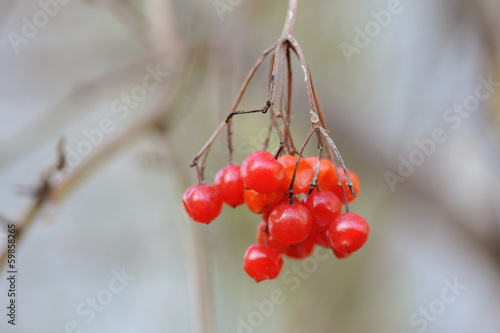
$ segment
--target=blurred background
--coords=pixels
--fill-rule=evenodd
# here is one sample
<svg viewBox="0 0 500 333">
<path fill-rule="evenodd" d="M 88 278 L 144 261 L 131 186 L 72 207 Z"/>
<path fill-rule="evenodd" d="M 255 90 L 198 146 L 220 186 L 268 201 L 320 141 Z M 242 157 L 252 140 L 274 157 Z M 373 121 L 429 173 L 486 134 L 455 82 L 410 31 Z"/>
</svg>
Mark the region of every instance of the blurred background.
<svg viewBox="0 0 500 333">
<path fill-rule="evenodd" d="M 2 224 L 0 243 L 5 249 L 8 224 L 30 219 L 17 246 L 16 326 L 7 323 L 9 281 L 3 265 L 0 294 L 0 332 L 354 332 L 474 332 L 494 333 L 500 330 L 500 164 L 499 145 L 500 115 L 500 42 L 499 3 L 494 1 L 369 0 L 357 1 L 299 1 L 294 34 L 303 49 L 333 137 L 349 167 L 359 175 L 362 191 L 350 208 L 365 217 L 372 226 L 367 246 L 347 260 L 339 260 L 319 248 L 308 261 L 286 260 L 279 279 L 256 284 L 241 268 L 244 251 L 255 241 L 255 228 L 260 219 L 243 208 L 224 208 L 220 217 L 208 226 L 190 222 L 182 207 L 181 194 L 197 177 L 189 163 L 222 119 L 226 116 L 247 73 L 261 53 L 280 36 L 288 1 L 57 0 L 25 1 L 3 0 L 0 4 L 0 213 Z M 239 164 L 249 153 L 260 148 L 268 126 L 268 117 L 257 114 L 234 118 L 235 159 Z M 303 141 L 310 127 L 302 72 L 294 58 L 293 132 L 296 143 Z M 248 89 L 239 109 L 259 109 L 267 99 L 268 59 Z M 211 148 L 206 171 L 209 182 L 226 161 L 225 132 Z M 37 196 L 33 194 L 44 182 L 56 190 L 32 219 L 27 217 Z M 56 163 L 59 138 L 66 137 L 67 168 L 53 176 L 48 170 Z M 313 141 L 306 153 L 316 154 Z M 275 134 L 269 147 L 277 147 Z"/>
</svg>

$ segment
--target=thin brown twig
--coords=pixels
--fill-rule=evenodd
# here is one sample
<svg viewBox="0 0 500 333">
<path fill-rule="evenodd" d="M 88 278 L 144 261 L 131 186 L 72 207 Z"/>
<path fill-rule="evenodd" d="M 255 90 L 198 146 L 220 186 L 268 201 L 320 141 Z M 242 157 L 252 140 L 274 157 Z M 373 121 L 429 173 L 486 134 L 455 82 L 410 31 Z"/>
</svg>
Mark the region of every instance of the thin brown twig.
<svg viewBox="0 0 500 333">
<path fill-rule="evenodd" d="M 202 185 L 204 181 L 203 178 L 203 172 L 200 168 L 198 164 L 196 164 L 195 167 L 197 175 L 198 184 Z"/>
<path fill-rule="evenodd" d="M 266 105 L 265 105 L 261 108 L 253 110 L 240 110 L 232 112 L 226 117 L 226 123 L 228 123 L 230 122 L 232 117 L 236 115 L 239 115 L 253 113 L 266 113 L 270 106 L 270 102 L 267 102 Z"/>
<path fill-rule="evenodd" d="M 286 45 L 285 47 L 285 54 L 281 54 L 282 60 L 281 67 L 280 72 L 281 72 L 280 81 L 280 85 L 279 92 L 280 90 L 279 105 L 279 111 L 280 117 L 284 110 L 285 97 L 284 95 L 285 93 L 284 89 L 285 77 L 285 61 L 282 59 L 286 59 Z"/>
<path fill-rule="evenodd" d="M 274 127 L 274 125 L 272 121 L 272 116 L 270 112 L 270 119 L 266 136 L 264 140 L 262 150 L 265 151 L 267 150 L 272 132 L 272 130 Z"/>
<path fill-rule="evenodd" d="M 286 119 L 285 130 L 288 136 L 288 140 L 289 150 L 291 155 L 295 155 L 297 152 L 293 139 L 290 128 L 291 120 L 292 86 L 292 73 L 290 53 L 290 47 L 288 41 L 286 44 L 286 54 L 287 70 L 288 74 L 287 79 L 287 98 L 285 108 L 286 106 L 285 115 Z"/>
<path fill-rule="evenodd" d="M 239 104 L 249 84 L 255 73 L 262 63 L 267 55 L 274 49 L 274 43 L 273 46 L 265 50 L 257 60 L 253 67 L 251 69 L 243 83 L 238 93 L 230 113 L 234 112 Z M 225 120 L 221 122 L 217 128 L 211 136 L 193 159 L 190 165 L 192 167 L 196 164 L 201 156 L 206 153 L 208 149 L 213 143 L 216 138 L 220 133 L 226 125 L 231 126 L 231 122 L 227 123 L 225 118 Z M 232 137 L 228 137 L 228 141 L 230 141 Z M 232 156 L 228 158 L 232 161 Z M 228 134 L 233 132 L 232 131 L 228 131 Z"/>
<path fill-rule="evenodd" d="M 334 170 L 338 181 L 336 185 L 340 187 L 343 196 L 345 207 L 346 212 L 349 212 L 349 205 L 345 188 L 344 187 L 340 178 L 340 176 L 336 166 L 335 159 L 333 158 L 334 154 L 333 150 L 331 145 L 327 145 L 327 152 L 328 156 L 331 160 L 334 166 Z M 316 91 L 313 79 L 310 77 L 311 86 L 313 95 L 315 100 L 319 118 L 321 124 L 326 130 L 326 123 L 319 98 Z M 328 129 L 326 133 L 329 133 Z"/>
<path fill-rule="evenodd" d="M 277 121 L 276 111 L 274 105 L 274 101 L 276 89 L 276 78 L 278 73 L 280 52 L 283 44 L 281 37 L 280 39 L 276 44 L 275 51 L 273 59 L 270 79 L 268 101 L 270 104 L 271 122 L 272 122 L 277 132 L 279 139 L 279 146 L 275 154 L 275 158 L 277 159 L 281 153 L 284 147 L 285 142 L 284 141 L 282 132 Z"/>
<path fill-rule="evenodd" d="M 314 81 L 310 76 L 310 80 L 312 91 L 316 105 L 317 111 L 321 126 L 323 126 L 326 130 L 326 123 L 324 115 L 320 101 L 315 88 Z M 330 158 L 334 164 L 335 166 L 335 162 L 333 158 L 334 154 L 332 149 L 330 145 L 327 145 L 327 152 L 328 158 Z"/>
<path fill-rule="evenodd" d="M 295 155 L 297 151 L 291 133 L 290 129 L 291 117 L 292 92 L 293 80 L 292 69 L 290 53 L 290 46 L 288 42 L 286 44 L 286 52 L 287 72 L 288 76 L 287 77 L 287 93 L 286 110 L 285 115 L 286 113 L 286 119 L 287 123 L 286 126 L 286 130 L 288 134 L 290 148 L 290 154 Z"/>
<path fill-rule="evenodd" d="M 287 44 L 286 50 L 287 70 L 287 75 L 288 73 L 287 82 L 287 96 L 286 109 L 286 113 L 288 124 L 289 126 L 290 124 L 291 118 L 291 114 L 292 92 L 293 83 L 292 78 L 293 80 L 292 68 L 290 52 L 290 47 L 288 43 Z"/>
<path fill-rule="evenodd" d="M 279 56 L 282 45 L 287 42 L 288 38 L 292 33 L 295 20 L 298 3 L 298 0 L 289 0 L 288 9 L 281 36 L 278 41 L 274 44 L 269 49 L 265 50 L 247 76 L 239 92 L 230 114 L 235 111 L 246 89 L 246 88 L 268 53 L 270 53 L 274 48 L 274 58 L 272 66 L 271 77 L 269 87 L 269 93 L 266 105 L 270 104 L 272 122 L 277 131 L 280 138 L 280 146 L 277 151 L 276 156 L 280 154 L 284 144 L 282 135 L 276 120 L 274 108 L 274 99 Z M 217 137 L 226 125 L 231 126 L 231 122 L 222 121 L 204 145 L 193 159 L 190 165 L 192 167 L 196 165 L 202 155 L 206 153 Z M 229 141 L 230 141 L 232 132 L 231 130 L 228 131 Z M 232 151 L 230 151 L 229 161 L 232 161 Z M 228 144 L 228 148 L 233 145 Z"/>
<path fill-rule="evenodd" d="M 232 128 L 232 120 L 230 119 L 226 119 L 227 125 L 227 138 L 228 158 L 228 165 L 234 164 L 233 163 L 233 155 L 232 136 L 233 133 Z"/>
<path fill-rule="evenodd" d="M 271 113 L 271 120 L 277 132 L 279 140 L 279 146 L 275 154 L 275 159 L 277 159 L 280 155 L 284 147 L 284 144 L 283 135 L 281 131 L 276 117 L 274 108 L 273 107 L 270 113 Z"/>
<path fill-rule="evenodd" d="M 313 134 L 316 130 L 314 127 L 312 127 L 305 140 L 299 152 L 298 158 L 297 159 L 289 188 L 289 202 L 292 206 L 294 203 L 293 194 L 294 196 L 293 186 L 295 181 L 296 175 L 298 169 L 299 163 L 302 157 L 303 152 Z"/>
<path fill-rule="evenodd" d="M 320 191 L 317 180 L 319 173 L 322 157 L 323 159 L 323 141 L 321 135 L 319 131 L 316 131 L 317 136 L 317 140 L 318 146 L 317 144 L 318 154 L 318 159 L 316 165 L 315 170 L 312 181 L 310 183 L 310 188 L 308 192 L 308 195 L 312 193 L 315 188 L 317 188 L 318 192 Z"/>
<path fill-rule="evenodd" d="M 238 93 L 230 112 L 231 113 L 235 112 L 251 80 L 262 63 L 267 55 L 274 49 L 274 43 L 272 46 L 265 50 L 261 55 L 256 61 L 256 62 L 247 75 Z M 226 121 L 228 126 L 227 133 L 227 142 L 229 154 L 228 158 L 229 164 L 232 164 L 233 157 L 232 156 L 233 151 L 232 146 L 232 121 Z"/>
<path fill-rule="evenodd" d="M 287 130 L 288 126 L 288 122 L 285 115 L 284 111 L 285 95 L 284 89 L 285 77 L 285 61 L 282 59 L 286 56 L 283 53 L 281 56 L 282 60 L 281 67 L 280 71 L 281 73 L 280 77 L 279 90 L 279 104 L 278 108 L 277 117 L 283 121 L 284 125 L 284 129 L 283 133 L 284 135 L 283 140 L 288 154 L 290 154 L 289 137 L 291 136 L 289 130 Z"/>
<path fill-rule="evenodd" d="M 230 112 L 234 112 L 241 101 L 242 98 L 250 82 L 267 55 L 274 50 L 275 44 L 273 44 L 273 45 L 266 49 L 257 60 L 245 79 L 240 90 L 237 95 L 236 99 Z"/>
</svg>

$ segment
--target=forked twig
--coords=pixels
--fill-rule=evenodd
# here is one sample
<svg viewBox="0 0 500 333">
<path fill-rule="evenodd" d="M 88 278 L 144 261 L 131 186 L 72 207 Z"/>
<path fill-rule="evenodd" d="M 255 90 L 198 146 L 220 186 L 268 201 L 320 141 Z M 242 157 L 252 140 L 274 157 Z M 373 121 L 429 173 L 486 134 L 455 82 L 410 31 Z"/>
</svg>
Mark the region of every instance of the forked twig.
<svg viewBox="0 0 500 333">
<path fill-rule="evenodd" d="M 341 165 L 346 176 L 346 184 L 349 188 L 352 195 L 356 196 L 353 186 L 346 167 L 341 155 L 336 146 L 334 142 L 329 135 L 327 130 L 322 126 L 321 122 L 321 118 L 319 117 L 315 99 L 311 82 L 311 78 L 308 67 L 301 49 L 298 43 L 293 36 L 289 36 L 288 40 L 289 40 L 292 49 L 296 54 L 298 58 L 304 73 L 304 79 L 306 87 L 306 91 L 310 108 L 311 116 L 311 121 L 313 124 L 313 126 L 317 126 L 321 132 L 323 136 L 334 151 L 336 157 Z"/>
<path fill-rule="evenodd" d="M 293 186 L 298 166 L 304 150 L 314 132 L 317 134 L 318 148 L 319 155 L 314 177 L 311 183 L 311 192 L 317 185 L 317 177 L 322 156 L 323 138 L 327 143 L 327 153 L 334 163 L 334 155 L 339 162 L 346 177 L 346 184 L 349 188 L 351 195 L 356 196 L 353 185 L 342 157 L 338 149 L 326 128 L 326 124 L 323 112 L 302 49 L 292 34 L 297 8 L 298 0 L 290 0 L 286 20 L 280 37 L 277 42 L 263 52 L 247 76 L 238 94 L 232 109 L 226 118 L 219 126 L 191 162 L 191 166 L 198 167 L 199 159 L 203 156 L 201 170 L 203 170 L 208 151 L 211 146 L 226 124 L 228 125 L 228 139 L 229 163 L 232 164 L 232 144 L 231 140 L 232 134 L 232 118 L 236 115 L 255 113 L 265 113 L 270 110 L 270 122 L 264 143 L 262 148 L 267 149 L 273 127 L 278 135 L 280 144 L 274 155 L 277 159 L 284 149 L 293 155 L 296 151 L 290 130 L 292 89 L 292 69 L 290 55 L 290 48 L 295 53 L 303 70 L 312 128 L 299 152 L 290 187 L 290 203 L 293 203 Z M 236 110 L 250 82 L 267 55 L 274 50 L 270 68 L 269 78 L 268 97 L 264 106 L 258 109 L 250 110 Z M 282 53 L 283 48 L 286 63 L 287 79 L 286 104 L 285 100 L 285 66 L 282 64 L 279 91 L 279 106 L 277 111 L 275 105 L 276 89 Z M 345 199 L 346 208 L 348 212 L 347 196 L 335 166 L 335 171 Z M 277 118 L 283 119 L 283 130 L 278 123 Z"/>
</svg>

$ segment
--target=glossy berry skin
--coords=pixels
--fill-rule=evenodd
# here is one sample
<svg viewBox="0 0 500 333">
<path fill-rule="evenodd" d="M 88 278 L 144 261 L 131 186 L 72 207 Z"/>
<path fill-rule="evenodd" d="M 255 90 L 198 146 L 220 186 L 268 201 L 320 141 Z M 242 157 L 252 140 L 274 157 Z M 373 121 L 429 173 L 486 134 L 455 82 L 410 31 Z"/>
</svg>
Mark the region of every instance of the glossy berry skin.
<svg viewBox="0 0 500 333">
<path fill-rule="evenodd" d="M 275 239 L 282 243 L 289 245 L 297 244 L 305 240 L 312 230 L 312 218 L 310 213 L 306 206 L 300 202 L 295 202 L 293 206 L 288 202 L 282 202 L 274 208 L 269 217 L 268 223 L 271 233 Z"/>
<path fill-rule="evenodd" d="M 267 223 L 266 221 L 262 221 L 258 224 L 256 232 L 256 236 L 258 244 L 266 245 L 266 233 Z M 272 235 L 268 229 L 267 232 L 267 245 L 279 251 L 279 252 L 283 252 L 288 246 L 276 240 Z"/>
<path fill-rule="evenodd" d="M 241 166 L 241 176 L 243 180 L 245 188 L 264 194 L 272 193 L 278 190 L 282 185 L 285 175 L 285 171 L 282 165 L 274 157 L 271 153 L 264 151 L 256 151 L 245 158 Z"/>
<path fill-rule="evenodd" d="M 352 254 L 350 253 L 343 253 L 339 252 L 334 249 L 332 249 L 333 252 L 336 258 L 341 259 L 343 259 L 348 257 Z"/>
<path fill-rule="evenodd" d="M 338 180 L 335 171 L 335 167 L 332 161 L 326 158 L 322 158 L 320 164 L 317 180 L 318 186 L 320 190 L 326 190 L 332 188 L 333 186 L 337 186 Z M 318 158 L 316 155 L 311 157 L 307 157 L 306 160 L 310 165 L 315 172 L 316 169 Z"/>
<path fill-rule="evenodd" d="M 312 236 L 315 236 L 315 240 L 316 244 L 322 247 L 331 249 L 331 246 L 328 235 L 328 230 L 322 231 L 324 232 L 319 232 L 313 229 L 311 233 Z"/>
<path fill-rule="evenodd" d="M 283 193 L 279 192 L 275 192 L 268 194 L 262 194 L 252 190 L 244 190 L 244 201 L 247 206 L 249 210 L 256 214 L 263 214 L 270 213 L 275 206 L 287 197 Z"/>
<path fill-rule="evenodd" d="M 246 273 L 257 282 L 270 279 L 275 279 L 279 274 L 283 265 L 283 260 L 280 252 L 272 248 L 272 247 L 260 244 L 252 244 L 247 250 L 244 256 L 244 260 L 243 267 Z"/>
<path fill-rule="evenodd" d="M 370 229 L 366 219 L 355 213 L 349 212 L 341 215 L 332 222 L 329 228 L 329 238 L 332 248 L 338 252 L 346 254 L 352 253 L 360 249 L 364 245 L 368 238 Z"/>
<path fill-rule="evenodd" d="M 313 229 L 322 232 L 326 230 L 329 226 L 331 222 L 341 214 L 342 206 L 341 202 L 336 195 L 331 192 L 327 191 L 322 191 L 318 192 L 315 190 L 309 195 L 304 196 L 302 203 L 303 202 L 309 210 L 312 216 L 313 220 Z"/>
<path fill-rule="evenodd" d="M 347 197 L 348 202 L 352 202 L 354 200 L 359 196 L 360 186 L 359 178 L 357 176 L 354 172 L 348 169 L 347 170 L 352 183 L 353 183 L 353 189 L 357 196 L 352 196 L 349 188 L 346 184 L 347 180 L 344 172 L 341 167 L 337 167 L 338 173 Z M 344 198 L 341 187 L 336 185 L 326 189 L 332 192 L 344 203 Z"/>
<path fill-rule="evenodd" d="M 308 192 L 312 180 L 314 175 L 314 169 L 309 165 L 304 158 L 301 158 L 299 162 L 294 183 L 293 190 L 295 194 L 304 193 Z M 277 160 L 283 165 L 285 172 L 285 181 L 284 179 L 281 190 L 288 192 L 292 179 L 298 157 L 293 156 L 289 155 L 283 155 Z"/>
<path fill-rule="evenodd" d="M 271 210 L 267 209 L 261 214 L 262 219 L 267 222 L 272 211 L 277 205 L 277 204 L 271 207 L 273 208 L 269 209 Z M 282 198 L 279 203 L 284 202 L 288 202 L 289 200 L 289 196 L 284 194 L 283 194 Z M 300 201 L 295 195 L 294 197 L 294 201 L 296 202 Z"/>
<path fill-rule="evenodd" d="M 296 259 L 303 259 L 311 255 L 311 254 L 314 250 L 316 243 L 316 235 L 311 234 L 303 241 L 297 244 L 288 246 L 285 251 L 284 254 L 288 257 Z"/>
<path fill-rule="evenodd" d="M 244 189 L 243 181 L 241 177 L 240 166 L 232 164 L 225 167 L 218 171 L 214 179 L 214 184 L 218 189 L 222 196 L 223 201 L 228 205 L 232 207 L 235 207 L 244 203 L 244 199 L 243 195 Z"/>
<path fill-rule="evenodd" d="M 207 224 L 219 216 L 220 212 L 221 212 L 223 203 L 221 195 L 216 187 L 209 184 L 194 184 L 186 190 L 182 198 L 184 206 L 188 214 L 194 221 Z"/>
<path fill-rule="evenodd" d="M 348 253 L 342 253 L 332 248 L 332 246 L 330 243 L 329 233 L 328 230 L 327 230 L 322 233 L 315 231 L 317 232 L 316 237 L 316 244 L 320 246 L 325 248 L 330 249 L 334 252 L 333 253 L 337 259 L 343 259 L 348 257 L 352 254 Z M 311 233 L 311 234 L 315 232 L 314 229 Z"/>
<path fill-rule="evenodd" d="M 348 253 L 349 254 L 339 252 L 332 248 L 330 243 L 328 230 L 327 230 L 322 233 L 317 232 L 315 242 L 316 240 L 316 244 L 322 247 L 332 250 L 336 258 L 341 259 L 349 257 L 352 254 Z M 312 234 L 315 232 L 313 229 Z"/>
</svg>

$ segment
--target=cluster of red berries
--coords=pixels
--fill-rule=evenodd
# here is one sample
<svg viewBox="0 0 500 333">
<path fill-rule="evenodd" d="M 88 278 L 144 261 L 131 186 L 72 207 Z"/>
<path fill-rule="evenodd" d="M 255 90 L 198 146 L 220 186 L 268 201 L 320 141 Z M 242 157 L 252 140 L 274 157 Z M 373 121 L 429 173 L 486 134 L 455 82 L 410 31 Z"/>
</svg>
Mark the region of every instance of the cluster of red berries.
<svg viewBox="0 0 500 333">
<path fill-rule="evenodd" d="M 346 200 L 349 202 L 357 198 L 350 193 L 343 170 L 339 167 L 336 173 L 334 163 L 325 158 L 321 159 L 316 183 L 313 180 L 319 157 L 300 158 L 286 154 L 276 159 L 271 153 L 264 151 L 257 151 L 246 157 L 241 166 L 230 164 L 217 172 L 214 182 L 215 186 L 208 184 L 196 184 L 189 187 L 182 197 L 186 211 L 193 220 L 202 223 L 209 223 L 220 215 L 224 201 L 228 205 L 234 207 L 245 203 L 250 211 L 261 215 L 262 221 L 258 224 L 256 234 L 257 243 L 250 246 L 245 253 L 243 267 L 247 274 L 257 281 L 276 278 L 280 273 L 283 263 L 282 255 L 297 259 L 306 258 L 313 252 L 315 245 L 331 248 L 337 258 L 345 258 L 361 248 L 367 240 L 369 233 L 369 226 L 366 220 L 357 214 L 349 212 L 342 214 L 342 202 Z M 354 172 L 347 170 L 355 192 L 359 194 L 359 180 Z M 339 185 L 339 179 L 343 189 Z"/>
</svg>

